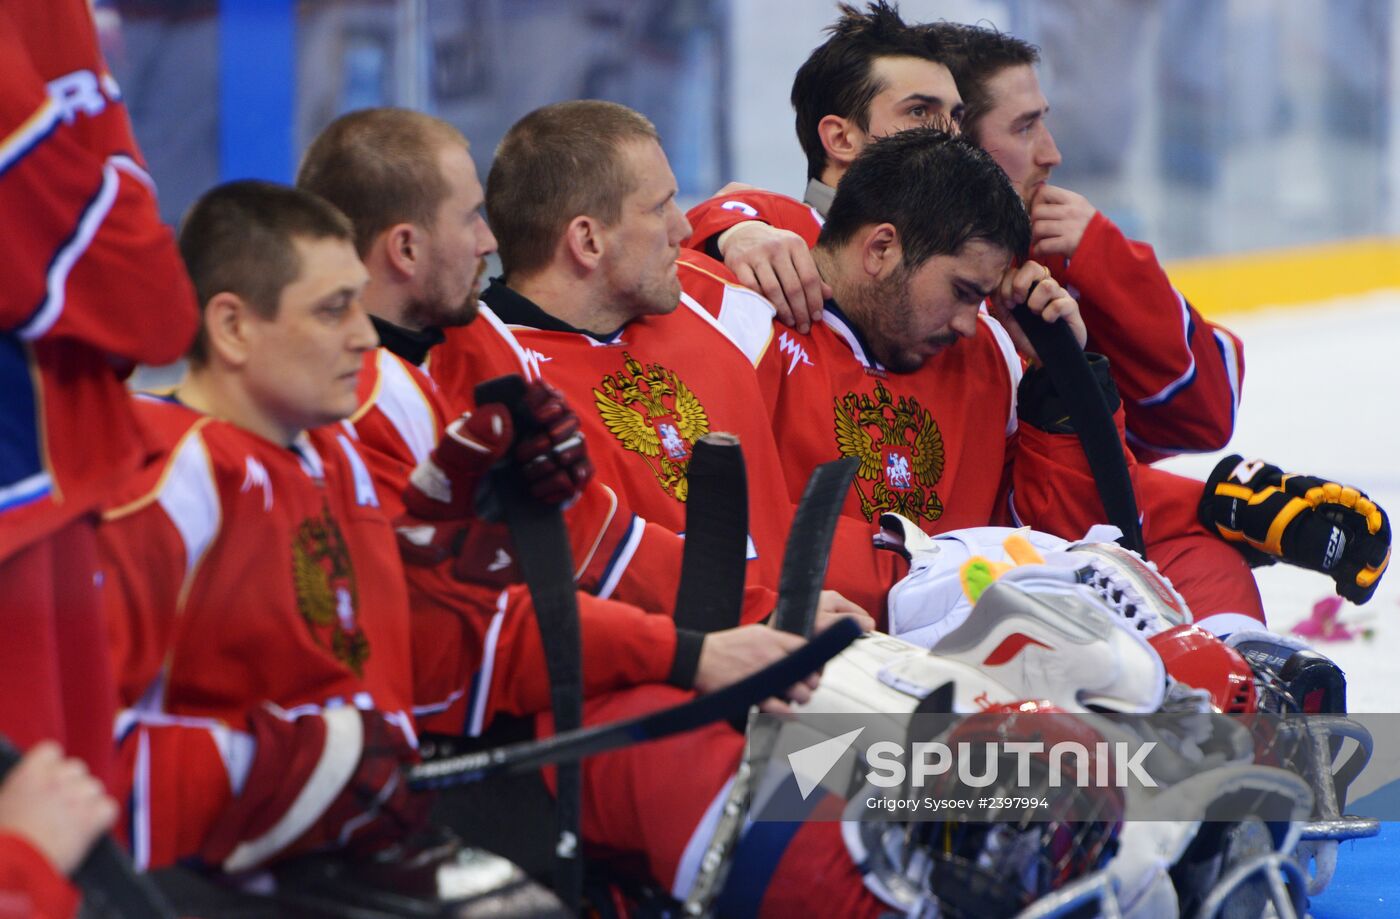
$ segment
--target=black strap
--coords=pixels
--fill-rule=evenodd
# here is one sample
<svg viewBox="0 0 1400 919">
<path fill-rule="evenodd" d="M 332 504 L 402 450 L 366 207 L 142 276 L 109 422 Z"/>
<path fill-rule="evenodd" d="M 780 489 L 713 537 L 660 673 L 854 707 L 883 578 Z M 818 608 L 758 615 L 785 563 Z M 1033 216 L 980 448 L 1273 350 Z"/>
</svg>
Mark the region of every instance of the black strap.
<svg viewBox="0 0 1400 919">
<path fill-rule="evenodd" d="M 739 626 L 745 583 L 748 535 L 748 507 L 745 466 L 738 438 L 728 434 L 713 433 L 705 435 L 694 446 L 687 473 L 686 526 L 682 565 L 674 616 L 677 628 L 706 633 Z"/>
<path fill-rule="evenodd" d="M 1022 303 L 1013 308 L 1012 314 L 1030 341 L 1070 415 L 1097 487 L 1107 521 L 1120 529 L 1124 535 L 1119 541 L 1123 546 L 1146 557 L 1136 500 L 1125 454 L 1111 410 L 1070 327 L 1063 321 L 1047 322 Z"/>
<path fill-rule="evenodd" d="M 804 636 L 811 636 L 820 593 L 829 562 L 832 542 L 845 499 L 858 468 L 858 460 L 852 456 L 817 466 L 809 478 L 790 527 L 779 582 L 779 598 L 773 618 L 773 625 L 780 630 Z"/>
<path fill-rule="evenodd" d="M 583 689 L 580 628 L 573 577 L 573 560 L 567 532 L 559 507 L 541 504 L 530 496 L 518 467 L 507 462 L 493 471 L 490 487 L 501 502 L 524 580 L 530 592 L 550 677 L 552 710 L 556 732 L 576 731 L 582 724 Z M 582 861 L 580 856 L 581 780 L 578 764 L 561 765 L 557 773 L 557 816 L 555 891 L 568 909 L 577 912 L 582 892 Z M 477 405 L 501 403 L 510 411 L 517 438 L 532 435 L 538 428 L 524 407 L 526 384 L 520 376 L 512 375 L 482 382 L 474 389 Z"/>
</svg>

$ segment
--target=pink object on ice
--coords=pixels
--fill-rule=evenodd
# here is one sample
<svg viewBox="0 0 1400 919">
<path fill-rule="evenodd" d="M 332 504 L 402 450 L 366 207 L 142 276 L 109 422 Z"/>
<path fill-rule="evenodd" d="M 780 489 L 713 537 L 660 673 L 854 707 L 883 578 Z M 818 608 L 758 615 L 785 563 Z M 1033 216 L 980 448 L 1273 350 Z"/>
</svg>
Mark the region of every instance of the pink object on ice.
<svg viewBox="0 0 1400 919">
<path fill-rule="evenodd" d="M 1340 621 L 1339 616 L 1344 600 L 1337 596 L 1330 596 L 1318 601 L 1313 607 L 1310 617 L 1291 628 L 1292 634 L 1308 638 L 1327 641 L 1353 641 L 1359 634 Z"/>
</svg>

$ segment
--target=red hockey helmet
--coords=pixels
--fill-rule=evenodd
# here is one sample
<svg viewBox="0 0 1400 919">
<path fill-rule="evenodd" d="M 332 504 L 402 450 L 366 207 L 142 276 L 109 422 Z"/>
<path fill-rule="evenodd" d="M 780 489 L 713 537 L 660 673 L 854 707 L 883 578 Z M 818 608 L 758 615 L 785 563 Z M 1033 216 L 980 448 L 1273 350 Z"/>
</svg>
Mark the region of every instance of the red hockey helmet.
<svg viewBox="0 0 1400 919">
<path fill-rule="evenodd" d="M 1178 625 L 1149 638 L 1149 642 L 1161 657 L 1169 675 L 1180 682 L 1208 692 L 1216 709 L 1226 714 L 1242 714 L 1256 711 L 1258 700 L 1254 671 L 1244 657 L 1208 631 L 1192 625 Z"/>
</svg>

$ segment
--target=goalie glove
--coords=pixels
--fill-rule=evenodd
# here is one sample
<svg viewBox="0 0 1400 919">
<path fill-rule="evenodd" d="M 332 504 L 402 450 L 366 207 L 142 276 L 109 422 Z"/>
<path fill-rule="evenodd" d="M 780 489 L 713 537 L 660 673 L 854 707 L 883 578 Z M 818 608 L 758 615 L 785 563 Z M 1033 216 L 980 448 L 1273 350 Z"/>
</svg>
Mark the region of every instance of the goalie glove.
<svg viewBox="0 0 1400 919">
<path fill-rule="evenodd" d="M 1201 523 L 1241 550 L 1255 567 L 1278 560 L 1327 574 L 1335 580 L 1338 594 L 1356 604 L 1364 603 L 1372 597 L 1390 559 L 1391 530 L 1386 513 L 1362 491 L 1316 477 L 1285 473 L 1278 467 L 1259 460 L 1245 461 L 1239 454 L 1223 458 L 1208 478 L 1198 512 Z"/>
</svg>

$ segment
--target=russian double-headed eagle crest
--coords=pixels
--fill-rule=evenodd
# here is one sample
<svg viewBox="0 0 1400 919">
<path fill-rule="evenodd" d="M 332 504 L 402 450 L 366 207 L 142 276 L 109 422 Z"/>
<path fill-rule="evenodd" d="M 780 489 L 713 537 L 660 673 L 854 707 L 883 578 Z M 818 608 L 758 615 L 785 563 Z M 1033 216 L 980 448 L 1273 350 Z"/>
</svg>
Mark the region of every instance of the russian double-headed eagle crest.
<svg viewBox="0 0 1400 919">
<path fill-rule="evenodd" d="M 350 554 L 341 530 L 326 506 L 321 515 L 305 519 L 297 529 L 292 546 L 293 582 L 299 611 L 307 623 L 315 640 L 358 675 L 362 675 L 364 663 L 370 652 L 368 640 L 357 620 L 357 590 Z"/>
<path fill-rule="evenodd" d="M 843 456 L 856 457 L 860 462 L 856 482 L 862 512 L 868 520 L 874 520 L 880 513 L 896 512 L 914 521 L 939 519 L 943 512 L 943 503 L 934 490 L 943 473 L 945 461 L 943 440 L 937 423 L 916 398 L 900 396 L 896 401 L 880 381 L 876 379 L 874 395 L 850 393 L 835 399 L 835 435 L 838 449 Z"/>
<path fill-rule="evenodd" d="M 663 489 L 678 500 L 684 502 L 688 492 L 687 470 L 694 444 L 710 430 L 706 412 L 696 396 L 675 373 L 659 364 L 643 365 L 624 351 L 622 372 L 605 376 L 599 388 L 594 389 L 595 405 L 605 425 L 626 449 L 643 456 Z"/>
</svg>

